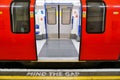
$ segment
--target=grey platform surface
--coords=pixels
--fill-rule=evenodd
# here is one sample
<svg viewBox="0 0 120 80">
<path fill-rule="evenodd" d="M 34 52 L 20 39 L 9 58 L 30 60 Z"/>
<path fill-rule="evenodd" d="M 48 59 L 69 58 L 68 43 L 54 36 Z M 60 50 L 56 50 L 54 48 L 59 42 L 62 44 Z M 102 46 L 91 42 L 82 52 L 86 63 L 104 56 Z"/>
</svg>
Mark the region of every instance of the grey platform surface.
<svg viewBox="0 0 120 80">
<path fill-rule="evenodd" d="M 61 40 L 57 39 L 59 40 L 47 40 L 41 50 L 39 54 L 39 57 L 78 57 L 78 53 L 74 46 L 72 42 L 72 40 Z"/>
</svg>

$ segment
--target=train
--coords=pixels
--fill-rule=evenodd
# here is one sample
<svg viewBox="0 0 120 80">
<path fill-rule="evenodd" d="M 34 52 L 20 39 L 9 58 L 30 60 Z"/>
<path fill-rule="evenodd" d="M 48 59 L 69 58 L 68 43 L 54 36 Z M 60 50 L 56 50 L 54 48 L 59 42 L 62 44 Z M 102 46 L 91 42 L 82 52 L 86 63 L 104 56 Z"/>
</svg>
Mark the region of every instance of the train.
<svg viewBox="0 0 120 80">
<path fill-rule="evenodd" d="M 119 61 L 120 59 L 120 4 L 120 0 L 1 0 L 0 3 L 0 61 L 46 61 L 44 60 L 51 61 L 49 60 L 56 61 L 110 61 Z"/>
</svg>

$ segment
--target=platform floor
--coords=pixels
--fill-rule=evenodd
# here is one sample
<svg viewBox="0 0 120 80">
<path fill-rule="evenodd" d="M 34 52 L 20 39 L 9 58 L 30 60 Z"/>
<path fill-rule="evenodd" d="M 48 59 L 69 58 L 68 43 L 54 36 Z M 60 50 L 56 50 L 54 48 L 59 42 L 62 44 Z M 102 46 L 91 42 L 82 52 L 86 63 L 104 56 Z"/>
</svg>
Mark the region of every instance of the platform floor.
<svg viewBox="0 0 120 80">
<path fill-rule="evenodd" d="M 51 39 L 53 40 L 43 40 L 40 42 L 38 43 L 41 43 L 42 46 L 41 47 L 36 47 L 39 49 L 37 49 L 39 53 L 38 54 L 38 59 L 41 60 L 78 60 L 79 52 L 79 42 L 76 42 L 78 41 L 67 39 L 69 40 L 54 39 L 55 40 Z M 37 44 L 37 46 L 41 45 L 39 44 Z"/>
<path fill-rule="evenodd" d="M 38 69 L 0 69 L 0 80 L 120 80 L 120 69 L 42 69 L 44 70 Z"/>
</svg>

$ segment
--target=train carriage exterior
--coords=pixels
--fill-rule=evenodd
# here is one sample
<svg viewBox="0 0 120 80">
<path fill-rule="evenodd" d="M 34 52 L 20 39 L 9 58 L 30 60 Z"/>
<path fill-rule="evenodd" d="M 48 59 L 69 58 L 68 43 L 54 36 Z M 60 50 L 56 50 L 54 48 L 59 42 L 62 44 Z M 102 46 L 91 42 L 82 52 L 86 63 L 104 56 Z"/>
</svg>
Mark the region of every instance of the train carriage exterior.
<svg viewBox="0 0 120 80">
<path fill-rule="evenodd" d="M 112 1 L 106 0 L 1 0 L 0 3 L 0 57 L 0 61 L 26 61 L 51 60 L 55 61 L 58 60 L 63 61 L 61 60 L 74 61 L 72 60 L 81 61 L 118 61 L 120 56 L 120 22 L 120 1 L 118 0 L 110 0 Z"/>
</svg>

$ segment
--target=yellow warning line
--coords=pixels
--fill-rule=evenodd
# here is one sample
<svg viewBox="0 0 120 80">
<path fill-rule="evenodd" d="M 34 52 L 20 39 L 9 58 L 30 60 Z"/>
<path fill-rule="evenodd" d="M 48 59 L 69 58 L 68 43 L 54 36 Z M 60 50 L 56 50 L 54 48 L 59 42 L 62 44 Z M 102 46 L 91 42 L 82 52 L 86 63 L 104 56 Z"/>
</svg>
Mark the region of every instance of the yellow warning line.
<svg viewBox="0 0 120 80">
<path fill-rule="evenodd" d="M 0 76 L 0 79 L 9 79 L 10 80 L 10 79 L 14 80 L 12 79 L 17 80 L 22 80 L 20 79 L 25 80 L 27 79 L 28 80 L 120 80 L 120 76 L 86 76 L 72 77 L 45 77 L 35 76 L 37 77 L 33 76 Z"/>
</svg>

